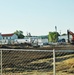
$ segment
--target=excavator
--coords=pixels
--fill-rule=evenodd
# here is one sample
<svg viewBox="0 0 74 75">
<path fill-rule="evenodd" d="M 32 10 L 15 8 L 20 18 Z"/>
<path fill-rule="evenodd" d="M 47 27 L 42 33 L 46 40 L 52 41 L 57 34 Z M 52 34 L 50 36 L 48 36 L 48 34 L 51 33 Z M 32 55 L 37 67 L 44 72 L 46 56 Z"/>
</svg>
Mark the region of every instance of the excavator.
<svg viewBox="0 0 74 75">
<path fill-rule="evenodd" d="M 72 31 L 68 30 L 67 29 L 68 39 L 68 43 L 73 44 L 74 44 L 74 33 Z M 70 35 L 72 35 L 72 39 L 70 39 Z"/>
</svg>

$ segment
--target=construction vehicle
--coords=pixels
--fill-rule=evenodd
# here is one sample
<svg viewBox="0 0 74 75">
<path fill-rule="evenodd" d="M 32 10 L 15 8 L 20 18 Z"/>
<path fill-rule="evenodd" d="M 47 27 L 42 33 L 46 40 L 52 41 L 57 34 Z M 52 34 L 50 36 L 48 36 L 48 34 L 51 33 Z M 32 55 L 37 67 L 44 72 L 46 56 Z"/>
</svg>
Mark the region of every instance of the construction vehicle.
<svg viewBox="0 0 74 75">
<path fill-rule="evenodd" d="M 73 44 L 74 44 L 74 33 L 72 31 L 68 30 L 67 29 L 68 39 L 68 43 Z M 72 38 L 69 37 L 72 36 Z"/>
</svg>

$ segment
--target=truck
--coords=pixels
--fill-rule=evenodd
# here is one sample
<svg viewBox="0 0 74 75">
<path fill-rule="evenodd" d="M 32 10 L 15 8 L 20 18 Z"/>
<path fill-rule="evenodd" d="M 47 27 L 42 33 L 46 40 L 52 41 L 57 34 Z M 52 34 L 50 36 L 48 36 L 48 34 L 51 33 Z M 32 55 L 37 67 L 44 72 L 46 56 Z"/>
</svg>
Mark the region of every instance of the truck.
<svg viewBox="0 0 74 75">
<path fill-rule="evenodd" d="M 67 31 L 68 39 L 68 43 L 73 44 L 74 44 L 74 33 L 72 31 L 68 30 Z M 70 35 L 72 35 L 72 39 L 70 41 Z"/>
</svg>

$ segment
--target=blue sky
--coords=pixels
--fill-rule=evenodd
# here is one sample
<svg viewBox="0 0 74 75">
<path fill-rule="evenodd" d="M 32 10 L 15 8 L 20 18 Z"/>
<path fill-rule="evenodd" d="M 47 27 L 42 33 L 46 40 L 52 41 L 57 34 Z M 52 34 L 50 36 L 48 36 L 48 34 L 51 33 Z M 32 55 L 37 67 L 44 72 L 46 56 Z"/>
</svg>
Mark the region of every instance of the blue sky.
<svg viewBox="0 0 74 75">
<path fill-rule="evenodd" d="M 33 35 L 47 35 L 49 31 L 55 31 L 55 26 L 57 26 L 57 31 L 60 33 L 61 30 L 61 33 L 66 33 L 67 31 L 67 29 L 69 29 L 74 32 L 74 0 L 0 0 L 0 32 L 3 33 L 12 33 L 17 30 L 22 30 L 24 33 L 25 36 L 27 32 L 29 32 Z"/>
</svg>

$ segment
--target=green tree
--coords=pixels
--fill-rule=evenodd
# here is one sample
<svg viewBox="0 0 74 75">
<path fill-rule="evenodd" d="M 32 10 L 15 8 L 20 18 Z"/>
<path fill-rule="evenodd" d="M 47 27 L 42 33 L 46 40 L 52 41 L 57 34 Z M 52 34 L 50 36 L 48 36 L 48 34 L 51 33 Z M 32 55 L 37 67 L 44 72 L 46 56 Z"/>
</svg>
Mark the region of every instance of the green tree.
<svg viewBox="0 0 74 75">
<path fill-rule="evenodd" d="M 17 35 L 19 39 L 20 39 L 24 38 L 23 31 L 19 30 L 17 30 L 13 33 Z"/>
<path fill-rule="evenodd" d="M 49 40 L 49 42 L 57 42 L 59 34 L 58 32 L 49 32 L 48 38 Z"/>
</svg>

